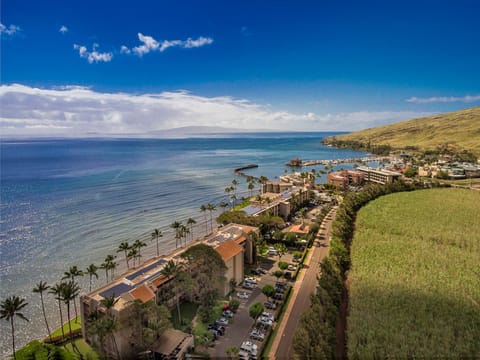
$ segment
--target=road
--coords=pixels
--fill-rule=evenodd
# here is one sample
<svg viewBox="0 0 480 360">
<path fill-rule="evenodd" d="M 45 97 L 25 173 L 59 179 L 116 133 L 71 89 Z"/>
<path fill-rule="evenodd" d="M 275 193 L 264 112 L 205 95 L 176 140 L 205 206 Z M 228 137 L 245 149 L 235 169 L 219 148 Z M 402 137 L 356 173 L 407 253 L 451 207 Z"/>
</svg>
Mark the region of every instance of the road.
<svg viewBox="0 0 480 360">
<path fill-rule="evenodd" d="M 317 285 L 317 276 L 320 263 L 328 253 L 329 249 L 329 242 L 332 223 L 336 215 L 337 207 L 334 207 L 326 216 L 317 235 L 317 237 L 308 258 L 307 258 L 304 266 L 305 270 L 301 272 L 300 276 L 295 283 L 292 296 L 276 337 L 271 348 L 269 356 L 270 359 L 289 359 L 293 358 L 293 347 L 292 342 L 295 331 L 299 324 L 301 315 L 306 309 L 310 307 L 310 295 L 314 293 Z"/>
</svg>

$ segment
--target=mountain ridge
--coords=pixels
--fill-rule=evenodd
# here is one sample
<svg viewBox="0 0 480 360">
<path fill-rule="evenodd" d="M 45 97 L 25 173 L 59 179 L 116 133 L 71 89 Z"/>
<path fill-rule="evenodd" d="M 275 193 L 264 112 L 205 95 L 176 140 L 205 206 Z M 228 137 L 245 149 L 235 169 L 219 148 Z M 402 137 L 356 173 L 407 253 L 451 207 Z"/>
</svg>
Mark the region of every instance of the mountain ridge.
<svg viewBox="0 0 480 360">
<path fill-rule="evenodd" d="M 423 151 L 432 150 L 447 146 L 458 151 L 468 151 L 480 158 L 480 107 L 473 107 L 462 110 L 425 117 L 407 120 L 354 132 L 343 135 L 325 138 L 323 143 L 341 147 L 350 147 L 354 146 L 358 148 L 384 147 L 394 150 L 399 150 L 403 149 Z"/>
</svg>

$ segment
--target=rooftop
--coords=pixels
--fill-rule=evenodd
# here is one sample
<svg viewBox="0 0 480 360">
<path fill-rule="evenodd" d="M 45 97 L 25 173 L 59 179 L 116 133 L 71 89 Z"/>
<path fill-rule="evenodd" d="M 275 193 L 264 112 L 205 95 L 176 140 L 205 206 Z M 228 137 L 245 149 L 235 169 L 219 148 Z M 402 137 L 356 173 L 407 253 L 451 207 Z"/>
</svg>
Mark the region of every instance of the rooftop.
<svg viewBox="0 0 480 360">
<path fill-rule="evenodd" d="M 215 250 L 220 254 L 224 262 L 225 262 L 229 260 L 237 255 L 243 251 L 243 248 L 234 241 L 232 240 L 227 240 L 219 245 Z"/>
</svg>

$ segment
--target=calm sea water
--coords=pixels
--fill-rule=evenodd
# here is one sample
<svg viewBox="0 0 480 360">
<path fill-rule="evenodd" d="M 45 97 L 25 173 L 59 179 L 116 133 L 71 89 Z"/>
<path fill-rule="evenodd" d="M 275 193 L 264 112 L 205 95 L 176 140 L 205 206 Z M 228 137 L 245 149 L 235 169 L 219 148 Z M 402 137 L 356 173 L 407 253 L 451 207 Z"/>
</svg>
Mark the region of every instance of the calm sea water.
<svg viewBox="0 0 480 360">
<path fill-rule="evenodd" d="M 200 206 L 210 202 L 218 204 L 222 200 L 228 200 L 223 190 L 234 180 L 233 168 L 252 163 L 259 164 L 258 168 L 247 171 L 254 176 L 266 175 L 270 180 L 284 173 L 287 161 L 292 158 L 313 159 L 347 158 L 365 155 L 362 153 L 325 147 L 319 141 L 328 133 L 263 133 L 259 134 L 238 134 L 216 138 L 119 140 L 111 139 L 15 141 L 1 140 L 1 182 L 0 267 L 1 299 L 14 294 L 26 298 L 29 304 L 24 313 L 32 321 L 28 324 L 17 319 L 18 346 L 32 339 L 46 335 L 38 294 L 32 294 L 32 288 L 41 280 L 54 284 L 72 264 L 84 269 L 91 263 L 100 264 L 107 254 L 113 254 L 121 241 L 145 240 L 149 246 L 143 252 L 144 260 L 155 253 L 155 242 L 150 241 L 150 233 L 156 227 L 166 235 L 161 239 L 161 253 L 167 253 L 175 247 L 175 241 L 169 225 L 174 221 L 186 221 L 190 216 L 198 222 L 193 234 L 200 237 L 205 230 L 204 215 L 199 210 Z M 2 353 L 10 351 L 9 323 L 2 321 L 0 338 Z M 57 309 L 51 296 L 46 295 L 46 305 L 52 327 L 58 326 Z M 236 178 L 240 182 L 239 190 L 247 194 L 245 178 Z M 104 273 L 99 271 L 99 278 L 94 284 L 99 285 L 105 282 Z M 119 267 L 124 267 L 123 257 L 118 256 Z M 87 278 L 81 282 L 87 288 Z"/>
</svg>

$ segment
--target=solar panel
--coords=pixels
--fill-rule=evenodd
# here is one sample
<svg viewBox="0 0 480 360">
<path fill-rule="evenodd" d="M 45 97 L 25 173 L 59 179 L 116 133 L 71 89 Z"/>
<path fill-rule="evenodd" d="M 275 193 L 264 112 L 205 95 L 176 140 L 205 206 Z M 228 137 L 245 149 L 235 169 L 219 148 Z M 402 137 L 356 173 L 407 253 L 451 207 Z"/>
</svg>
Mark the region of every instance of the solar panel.
<svg viewBox="0 0 480 360">
<path fill-rule="evenodd" d="M 99 294 L 101 297 L 106 298 L 112 296 L 117 297 L 131 290 L 133 287 L 124 283 L 119 283 L 113 287 L 106 290 Z"/>
<path fill-rule="evenodd" d="M 125 277 L 129 280 L 131 281 L 141 275 L 151 270 L 156 267 L 166 263 L 167 261 L 163 259 L 161 259 L 133 273 Z"/>
<path fill-rule="evenodd" d="M 246 214 L 250 216 L 255 214 L 264 209 L 263 208 L 263 207 L 251 205 L 248 206 L 242 209 Z"/>
</svg>

